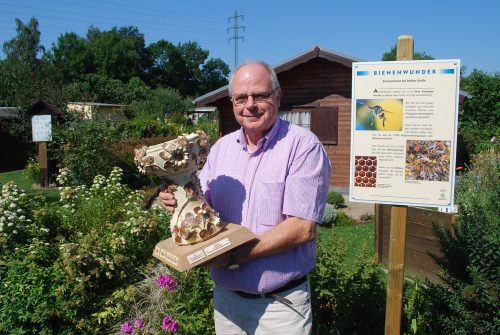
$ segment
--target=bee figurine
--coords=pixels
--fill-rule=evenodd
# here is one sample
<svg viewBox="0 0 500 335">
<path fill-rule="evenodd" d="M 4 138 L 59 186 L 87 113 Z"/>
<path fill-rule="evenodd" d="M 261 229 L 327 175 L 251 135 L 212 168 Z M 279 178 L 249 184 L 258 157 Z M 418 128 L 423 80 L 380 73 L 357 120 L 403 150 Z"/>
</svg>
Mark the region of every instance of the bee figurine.
<svg viewBox="0 0 500 335">
<path fill-rule="evenodd" d="M 373 126 L 375 119 L 375 118 L 382 119 L 384 129 L 385 127 L 385 123 L 387 120 L 385 113 L 391 113 L 390 111 L 384 110 L 380 105 L 377 105 L 373 106 L 367 106 L 367 107 L 372 118 L 371 125 L 372 126 Z"/>
</svg>

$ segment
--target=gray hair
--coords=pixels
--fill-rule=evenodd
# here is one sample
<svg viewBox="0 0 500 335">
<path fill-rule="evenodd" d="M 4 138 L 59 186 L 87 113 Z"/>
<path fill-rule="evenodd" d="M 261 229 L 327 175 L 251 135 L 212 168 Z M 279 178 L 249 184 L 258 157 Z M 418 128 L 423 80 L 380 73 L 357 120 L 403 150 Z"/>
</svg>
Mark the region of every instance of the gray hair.
<svg viewBox="0 0 500 335">
<path fill-rule="evenodd" d="M 244 66 L 250 64 L 257 64 L 263 66 L 267 71 L 271 78 L 272 82 L 272 90 L 275 90 L 280 87 L 276 72 L 274 70 L 270 65 L 262 61 L 256 60 L 248 60 L 238 65 L 234 70 L 231 75 L 228 86 L 229 95 L 232 96 L 233 79 L 236 72 Z"/>
</svg>

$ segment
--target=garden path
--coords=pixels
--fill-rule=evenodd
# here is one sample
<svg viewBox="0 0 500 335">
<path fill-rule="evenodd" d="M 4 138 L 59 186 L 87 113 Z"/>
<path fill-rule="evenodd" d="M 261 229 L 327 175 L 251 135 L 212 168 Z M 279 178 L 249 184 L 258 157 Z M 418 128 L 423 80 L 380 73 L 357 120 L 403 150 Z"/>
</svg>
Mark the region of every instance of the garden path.
<svg viewBox="0 0 500 335">
<path fill-rule="evenodd" d="M 356 220 L 359 221 L 361 216 L 364 214 L 369 213 L 374 213 L 375 211 L 375 204 L 371 203 L 354 202 L 350 202 L 349 200 L 349 196 L 346 194 L 341 194 L 344 198 L 346 207 L 344 208 L 339 209 L 352 217 Z"/>
</svg>

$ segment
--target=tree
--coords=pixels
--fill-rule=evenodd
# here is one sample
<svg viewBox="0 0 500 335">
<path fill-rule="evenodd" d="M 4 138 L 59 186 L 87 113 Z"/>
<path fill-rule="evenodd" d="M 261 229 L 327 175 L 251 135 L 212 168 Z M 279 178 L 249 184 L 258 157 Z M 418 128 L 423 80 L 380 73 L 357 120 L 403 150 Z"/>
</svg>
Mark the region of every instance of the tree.
<svg viewBox="0 0 500 335">
<path fill-rule="evenodd" d="M 15 20 L 16 24 L 16 28 L 17 36 L 3 44 L 3 50 L 6 56 L 6 60 L 10 62 L 15 62 L 19 61 L 26 62 L 31 65 L 35 65 L 37 61 L 37 56 L 39 52 L 44 52 L 44 47 L 40 45 L 40 38 L 41 34 L 38 28 L 39 23 L 36 18 L 31 18 L 27 25 L 23 23 L 20 19 L 16 18 Z"/>
<path fill-rule="evenodd" d="M 45 55 L 45 59 L 54 64 L 56 69 L 61 72 L 65 82 L 68 83 L 81 79 L 85 74 L 90 73 L 93 69 L 92 61 L 94 57 L 89 53 L 88 42 L 85 38 L 78 36 L 76 33 L 70 32 L 59 36 L 57 43 L 53 43 L 50 51 Z"/>
<path fill-rule="evenodd" d="M 179 93 L 185 96 L 192 96 L 202 94 L 219 87 L 227 83 L 227 77 L 229 73 L 229 67 L 221 59 L 208 59 L 209 52 L 201 48 L 199 44 L 195 42 L 180 43 L 176 46 L 166 40 L 161 40 L 148 46 L 152 59 L 152 66 L 149 72 L 150 83 L 154 87 L 171 87 L 177 89 Z"/>
<path fill-rule="evenodd" d="M 187 69 L 181 53 L 171 42 L 162 39 L 155 43 L 150 44 L 148 47 L 152 60 L 152 65 L 149 72 L 149 75 L 151 86 L 156 88 L 161 87 L 167 87 L 178 88 L 182 85 L 182 81 L 187 75 Z"/>
<path fill-rule="evenodd" d="M 223 61 L 219 57 L 214 59 L 210 59 L 202 66 L 201 75 L 201 79 L 202 81 L 199 94 L 203 94 L 221 87 L 227 84 L 228 82 L 227 78 L 230 72 L 229 66 Z"/>
<path fill-rule="evenodd" d="M 90 70 L 100 75 L 104 75 L 110 78 L 120 80 L 127 83 L 132 77 L 143 77 L 144 69 L 149 66 L 149 58 L 147 50 L 145 47 L 144 35 L 135 27 L 130 26 L 128 27 L 113 28 L 109 31 L 101 31 L 94 27 L 90 27 L 87 34 L 89 52 L 93 57 L 93 68 Z"/>
<path fill-rule="evenodd" d="M 382 59 L 382 61 L 396 61 L 397 59 L 397 45 L 393 46 L 390 51 L 383 54 Z M 434 59 L 432 56 L 428 55 L 424 52 L 414 52 L 413 59 L 416 60 L 430 60 Z"/>
<path fill-rule="evenodd" d="M 40 40 L 41 34 L 38 28 L 38 20 L 32 17 L 27 25 L 20 20 L 16 18 L 16 26 L 17 36 L 3 44 L 3 50 L 6 55 L 6 59 L 0 63 L 0 100 L 4 105 L 20 107 L 24 109 L 30 106 L 41 99 L 51 100 L 52 102 L 57 104 L 64 101 L 64 90 L 60 83 L 60 78 L 50 63 L 42 59 L 37 58 L 38 54 L 44 51 L 44 47 L 40 45 Z"/>
</svg>

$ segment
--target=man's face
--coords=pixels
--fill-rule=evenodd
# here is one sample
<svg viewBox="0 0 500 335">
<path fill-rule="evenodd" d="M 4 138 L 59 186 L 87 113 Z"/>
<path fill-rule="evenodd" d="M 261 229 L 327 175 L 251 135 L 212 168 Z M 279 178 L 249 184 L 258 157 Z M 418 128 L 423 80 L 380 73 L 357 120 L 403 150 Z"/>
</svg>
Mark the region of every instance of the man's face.
<svg viewBox="0 0 500 335">
<path fill-rule="evenodd" d="M 281 92 L 279 88 L 273 91 L 271 76 L 263 66 L 259 64 L 247 64 L 239 69 L 234 75 L 232 83 L 232 93 L 233 109 L 236 120 L 244 129 L 247 135 L 251 136 L 255 136 L 259 139 L 264 136 L 277 120 L 278 114 L 278 110 L 281 96 Z"/>
</svg>

